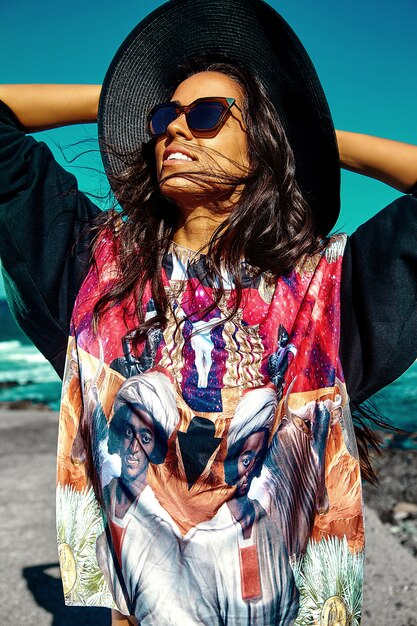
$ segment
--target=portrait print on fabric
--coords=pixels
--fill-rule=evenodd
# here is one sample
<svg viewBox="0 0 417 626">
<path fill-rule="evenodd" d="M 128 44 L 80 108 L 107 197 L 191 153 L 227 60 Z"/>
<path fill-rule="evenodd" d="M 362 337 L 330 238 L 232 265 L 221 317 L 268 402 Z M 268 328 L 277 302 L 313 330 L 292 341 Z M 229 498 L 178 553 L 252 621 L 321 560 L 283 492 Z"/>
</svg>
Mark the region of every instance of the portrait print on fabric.
<svg viewBox="0 0 417 626">
<path fill-rule="evenodd" d="M 227 313 L 228 304 L 213 308 L 213 287 L 207 279 L 204 256 L 173 244 L 164 262 L 164 282 L 170 304 L 166 328 L 151 327 L 145 341 L 135 348 L 131 333 L 137 324 L 132 301 L 111 307 L 104 313 L 103 328 L 111 328 L 113 333 L 92 332 L 92 309 L 100 294 L 117 278 L 110 237 L 104 237 L 97 250 L 95 264 L 84 282 L 74 310 L 63 393 L 58 459 L 58 542 L 66 601 L 115 607 L 123 613 L 135 615 L 140 624 L 268 625 L 360 625 L 364 537 L 359 462 L 338 353 L 340 272 L 345 237 L 332 237 L 323 253 L 279 280 L 268 274 L 257 275 L 248 264 L 242 263 L 243 307 L 230 319 Z M 148 321 L 156 314 L 149 289 L 143 312 Z M 89 576 L 76 564 L 82 552 L 89 565 Z M 234 289 L 232 277 L 223 277 L 230 298 Z M 71 515 L 75 507 L 89 510 L 87 516 Z"/>
</svg>

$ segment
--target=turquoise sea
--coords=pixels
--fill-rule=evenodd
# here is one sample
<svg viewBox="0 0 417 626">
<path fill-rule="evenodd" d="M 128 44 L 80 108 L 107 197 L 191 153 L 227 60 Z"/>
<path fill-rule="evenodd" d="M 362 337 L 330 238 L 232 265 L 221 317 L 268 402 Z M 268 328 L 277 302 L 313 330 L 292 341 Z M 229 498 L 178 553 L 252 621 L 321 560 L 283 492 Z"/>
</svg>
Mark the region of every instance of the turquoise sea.
<svg viewBox="0 0 417 626">
<path fill-rule="evenodd" d="M 46 404 L 55 410 L 59 408 L 61 385 L 58 377 L 51 366 L 20 331 L 14 322 L 5 301 L 0 299 L 0 402 L 11 402 L 25 400 Z M 374 397 L 378 409 L 398 427 L 413 432 L 417 431 L 417 361 L 400 378 Z M 398 436 L 390 437 L 390 444 L 400 447 L 417 447 L 417 435 L 412 437 Z"/>
<path fill-rule="evenodd" d="M 0 402 L 11 402 L 26 400 L 46 404 L 55 410 L 59 408 L 61 385 L 60 379 L 51 366 L 18 328 L 11 316 L 6 301 L 0 299 Z"/>
</svg>

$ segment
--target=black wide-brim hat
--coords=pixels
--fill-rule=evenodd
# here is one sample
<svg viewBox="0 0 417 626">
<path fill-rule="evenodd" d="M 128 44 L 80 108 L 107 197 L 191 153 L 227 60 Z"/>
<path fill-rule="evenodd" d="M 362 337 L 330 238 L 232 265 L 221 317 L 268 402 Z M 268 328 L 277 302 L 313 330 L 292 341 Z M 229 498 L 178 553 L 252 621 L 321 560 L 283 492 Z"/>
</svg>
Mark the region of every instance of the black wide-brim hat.
<svg viewBox="0 0 417 626">
<path fill-rule="evenodd" d="M 118 50 L 104 79 L 98 114 L 99 133 L 105 170 L 110 177 L 121 170 L 123 163 L 115 154 L 131 153 L 149 139 L 146 129 L 146 115 L 153 106 L 171 97 L 179 66 L 188 63 L 194 56 L 218 54 L 256 74 L 264 85 L 284 127 L 295 157 L 297 181 L 305 198 L 313 209 L 318 230 L 326 235 L 336 223 L 340 207 L 340 166 L 334 127 L 325 95 L 312 62 L 298 38 L 283 18 L 270 6 L 261 0 L 171 0 L 151 13 L 135 27 Z M 111 146 L 114 150 L 107 150 L 104 146 Z"/>
</svg>

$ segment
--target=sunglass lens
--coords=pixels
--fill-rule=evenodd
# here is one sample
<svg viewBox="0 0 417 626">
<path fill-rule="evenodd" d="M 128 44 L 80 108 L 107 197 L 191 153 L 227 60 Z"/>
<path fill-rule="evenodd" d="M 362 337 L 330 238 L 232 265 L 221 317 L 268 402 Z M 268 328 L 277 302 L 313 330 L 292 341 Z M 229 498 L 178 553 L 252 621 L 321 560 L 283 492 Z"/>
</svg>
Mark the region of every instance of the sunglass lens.
<svg viewBox="0 0 417 626">
<path fill-rule="evenodd" d="M 218 123 L 225 110 L 225 106 L 220 102 L 209 101 L 205 102 L 199 102 L 189 111 L 187 118 L 190 129 L 197 131 L 208 131 L 214 128 Z"/>
<path fill-rule="evenodd" d="M 149 124 L 149 128 L 152 135 L 158 136 L 166 133 L 168 125 L 177 117 L 176 107 L 176 103 L 166 103 L 156 108 L 153 112 L 150 118 Z"/>
</svg>

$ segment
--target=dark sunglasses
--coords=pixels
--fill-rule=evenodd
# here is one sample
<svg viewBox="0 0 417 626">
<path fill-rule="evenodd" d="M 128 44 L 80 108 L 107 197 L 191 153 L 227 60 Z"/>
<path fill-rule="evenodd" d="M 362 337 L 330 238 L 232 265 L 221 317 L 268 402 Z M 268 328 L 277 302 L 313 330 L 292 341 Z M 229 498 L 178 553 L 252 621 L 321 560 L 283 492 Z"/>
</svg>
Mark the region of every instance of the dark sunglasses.
<svg viewBox="0 0 417 626">
<path fill-rule="evenodd" d="M 207 97 L 205 98 L 199 98 L 189 105 L 185 106 L 181 106 L 178 102 L 168 102 L 157 105 L 150 111 L 147 117 L 147 129 L 151 137 L 158 137 L 167 133 L 168 125 L 184 112 L 188 127 L 193 134 L 209 134 L 217 130 L 224 122 L 232 106 L 236 106 L 237 109 L 242 112 L 233 98 L 215 97 Z"/>
</svg>

